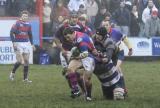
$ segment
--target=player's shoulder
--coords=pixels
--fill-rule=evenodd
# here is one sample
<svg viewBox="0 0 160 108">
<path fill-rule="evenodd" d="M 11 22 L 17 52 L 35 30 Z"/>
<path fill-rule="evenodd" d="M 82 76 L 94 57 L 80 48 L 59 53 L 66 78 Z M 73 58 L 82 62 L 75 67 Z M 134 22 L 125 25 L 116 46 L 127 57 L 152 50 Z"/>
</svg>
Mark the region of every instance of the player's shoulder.
<svg viewBox="0 0 160 108">
<path fill-rule="evenodd" d="M 84 41 L 83 37 L 77 37 L 77 43 L 83 42 Z"/>
<path fill-rule="evenodd" d="M 122 35 L 121 31 L 115 28 L 112 28 L 112 32 L 117 34 Z"/>
<path fill-rule="evenodd" d="M 115 44 L 112 38 L 107 38 L 106 40 L 105 38 L 104 45 L 104 46 L 113 45 Z"/>
</svg>

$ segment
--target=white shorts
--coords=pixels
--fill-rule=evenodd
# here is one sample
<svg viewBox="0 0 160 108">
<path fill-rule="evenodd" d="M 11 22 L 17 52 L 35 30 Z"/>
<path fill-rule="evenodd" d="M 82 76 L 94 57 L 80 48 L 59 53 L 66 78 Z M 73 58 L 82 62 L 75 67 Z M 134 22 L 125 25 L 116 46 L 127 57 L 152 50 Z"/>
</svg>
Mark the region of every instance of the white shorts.
<svg viewBox="0 0 160 108">
<path fill-rule="evenodd" d="M 16 50 L 15 48 L 15 52 L 17 52 L 21 54 L 25 53 L 28 54 L 30 53 L 30 49 L 32 49 L 32 47 L 30 43 L 31 42 L 15 42 L 15 44 L 17 48 Z"/>
<path fill-rule="evenodd" d="M 82 64 L 84 68 L 87 72 L 93 73 L 93 72 L 95 68 L 95 64 L 94 59 L 90 57 L 85 57 L 87 58 L 82 59 Z"/>
<path fill-rule="evenodd" d="M 67 51 L 67 57 L 64 57 L 62 54 L 62 52 L 60 52 L 60 58 L 61 64 L 63 68 L 67 68 L 68 66 L 69 61 L 71 56 L 71 52 L 69 51 Z"/>
</svg>

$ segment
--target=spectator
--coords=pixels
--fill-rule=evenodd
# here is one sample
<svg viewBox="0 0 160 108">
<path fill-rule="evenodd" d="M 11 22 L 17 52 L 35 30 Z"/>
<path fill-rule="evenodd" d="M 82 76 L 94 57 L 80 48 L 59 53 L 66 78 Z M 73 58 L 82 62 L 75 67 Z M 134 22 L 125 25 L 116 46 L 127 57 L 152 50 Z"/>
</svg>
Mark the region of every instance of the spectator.
<svg viewBox="0 0 160 108">
<path fill-rule="evenodd" d="M 130 0 L 126 0 L 125 3 L 125 7 L 130 11 L 132 11 L 132 2 Z"/>
<path fill-rule="evenodd" d="M 143 10 L 147 7 L 148 1 L 149 0 L 134 0 L 133 3 L 134 4 L 137 6 L 137 9 L 139 13 L 139 17 L 141 23 L 142 21 L 142 16 Z"/>
<path fill-rule="evenodd" d="M 111 7 L 109 11 L 112 13 L 116 11 L 114 10 L 116 10 L 120 7 L 119 6 L 121 0 L 110 0 L 110 7 Z"/>
<path fill-rule="evenodd" d="M 5 10 L 6 4 L 6 0 L 0 0 L 0 16 L 5 16 Z"/>
<path fill-rule="evenodd" d="M 84 5 L 82 4 L 81 4 L 78 11 L 78 16 L 80 16 L 84 14 L 86 14 L 86 9 Z"/>
<path fill-rule="evenodd" d="M 51 12 L 50 1 L 48 0 L 44 0 L 43 14 L 43 29 L 44 27 L 43 31 L 44 29 L 43 36 L 51 36 L 51 22 L 50 18 Z"/>
<path fill-rule="evenodd" d="M 101 27 L 100 26 L 101 22 L 108 16 L 109 18 L 111 16 L 110 12 L 103 6 L 99 9 L 99 13 L 96 15 L 95 28 Z"/>
<path fill-rule="evenodd" d="M 144 24 L 147 22 L 145 21 L 151 17 L 151 15 L 152 10 L 157 10 L 158 12 L 158 10 L 155 6 L 152 0 L 149 0 L 148 3 L 147 7 L 145 8 L 142 14 L 142 20 Z"/>
<path fill-rule="evenodd" d="M 96 0 L 97 4 L 99 8 L 104 7 L 108 10 L 109 10 L 110 6 L 110 0 Z"/>
<path fill-rule="evenodd" d="M 97 16 L 98 10 L 98 6 L 95 0 L 87 0 L 86 3 L 87 16 L 89 21 L 92 25 L 94 25 L 96 14 Z"/>
<path fill-rule="evenodd" d="M 70 0 L 68 4 L 68 7 L 69 11 L 73 12 L 72 11 L 78 12 L 80 5 L 84 5 L 85 7 L 85 3 L 84 0 Z"/>
<path fill-rule="evenodd" d="M 135 4 L 132 8 L 131 14 L 131 18 L 130 29 L 130 35 L 133 36 L 138 36 L 140 29 L 139 22 L 139 18 L 137 8 Z"/>
<path fill-rule="evenodd" d="M 34 3 L 34 1 L 32 0 L 15 0 L 14 2 L 15 6 L 14 4 L 15 8 L 14 14 L 17 16 L 19 16 L 21 11 L 26 10 L 30 12 L 31 14 L 32 12 L 32 8 L 33 10 L 32 6 Z"/>
<path fill-rule="evenodd" d="M 63 0 L 58 0 L 55 6 L 55 7 L 54 11 L 53 9 L 51 14 L 52 26 L 52 33 L 54 34 L 56 31 L 59 25 L 60 24 L 65 20 L 63 19 L 67 19 L 69 16 L 69 11 L 64 5 L 64 4 Z"/>
<path fill-rule="evenodd" d="M 117 29 L 121 31 L 122 33 L 123 34 L 127 36 L 128 36 L 129 32 L 129 27 L 131 18 L 130 15 L 130 11 L 126 8 L 125 7 L 125 2 L 121 2 L 120 4 L 120 8 L 117 9 L 113 14 L 113 19 L 114 21 L 117 25 Z"/>
<path fill-rule="evenodd" d="M 158 17 L 158 11 L 156 10 L 152 10 L 151 15 L 152 16 L 148 19 L 147 20 L 145 24 L 145 35 L 148 39 L 149 38 L 153 36 L 159 36 L 160 34 L 160 19 Z"/>
</svg>

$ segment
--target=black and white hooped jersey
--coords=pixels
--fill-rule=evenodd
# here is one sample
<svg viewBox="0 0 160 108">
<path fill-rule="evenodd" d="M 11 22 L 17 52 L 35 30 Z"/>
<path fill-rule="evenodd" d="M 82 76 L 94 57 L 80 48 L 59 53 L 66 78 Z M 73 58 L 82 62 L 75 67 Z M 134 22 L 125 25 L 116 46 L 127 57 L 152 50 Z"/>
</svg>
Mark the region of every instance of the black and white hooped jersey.
<svg viewBox="0 0 160 108">
<path fill-rule="evenodd" d="M 120 73 L 116 68 L 113 63 L 111 59 L 109 62 L 104 64 L 102 63 L 96 64 L 95 70 L 94 73 L 100 81 L 102 85 L 107 87 L 111 86 L 119 81 L 120 77 Z"/>
</svg>

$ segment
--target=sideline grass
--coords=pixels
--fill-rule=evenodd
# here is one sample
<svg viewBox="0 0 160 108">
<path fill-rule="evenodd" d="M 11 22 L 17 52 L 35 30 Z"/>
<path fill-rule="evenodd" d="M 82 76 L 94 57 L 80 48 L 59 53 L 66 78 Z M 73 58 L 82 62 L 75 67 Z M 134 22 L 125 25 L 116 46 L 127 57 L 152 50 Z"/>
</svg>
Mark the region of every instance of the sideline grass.
<svg viewBox="0 0 160 108">
<path fill-rule="evenodd" d="M 129 93 L 129 97 L 124 101 L 109 101 L 103 99 L 101 90 L 99 82 L 95 76 L 93 76 L 93 102 L 85 102 L 82 96 L 76 99 L 72 99 L 69 97 L 70 93 L 69 89 L 65 80 L 61 74 L 61 66 L 50 65 L 46 66 L 42 65 L 30 65 L 30 78 L 33 82 L 30 84 L 26 84 L 22 82 L 22 67 L 17 70 L 15 81 L 12 82 L 8 80 L 9 73 L 12 67 L 11 65 L 0 65 L 0 108 L 160 108 L 160 63 L 158 62 L 124 62 L 123 67 L 124 74 L 126 79 L 126 84 L 128 88 Z"/>
</svg>

